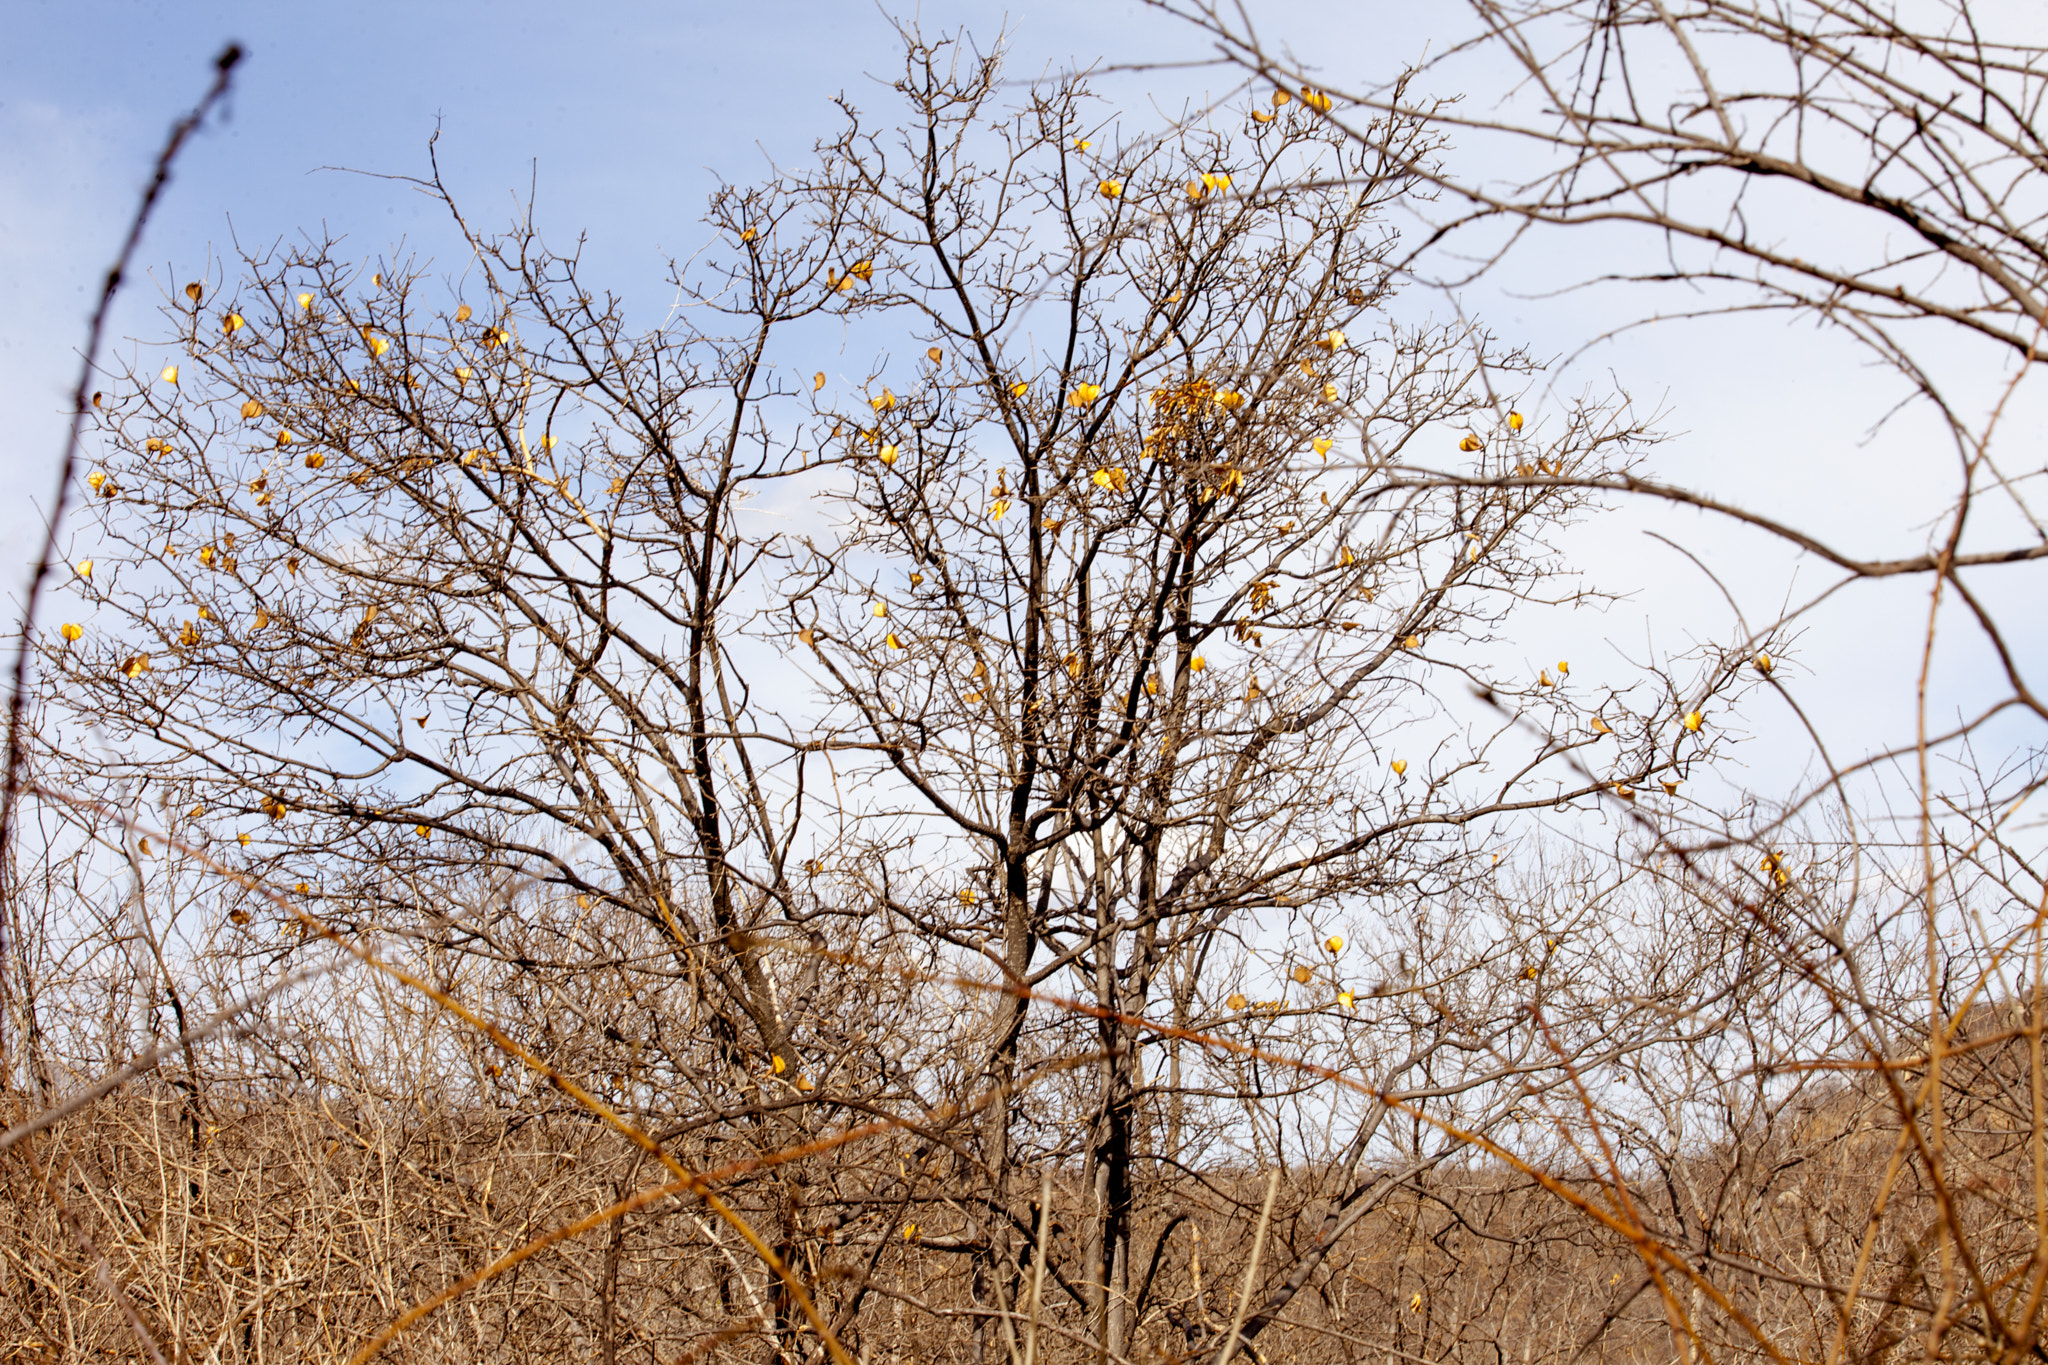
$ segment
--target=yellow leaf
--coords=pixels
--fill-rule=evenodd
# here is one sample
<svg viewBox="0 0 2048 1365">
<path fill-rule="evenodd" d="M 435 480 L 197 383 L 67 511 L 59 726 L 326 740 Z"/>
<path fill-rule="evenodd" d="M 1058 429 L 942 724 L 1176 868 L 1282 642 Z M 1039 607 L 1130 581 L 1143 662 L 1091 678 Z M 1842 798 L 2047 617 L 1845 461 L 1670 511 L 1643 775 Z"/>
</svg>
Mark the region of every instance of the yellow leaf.
<svg viewBox="0 0 2048 1365">
<path fill-rule="evenodd" d="M 1147 695 L 1157 695 L 1160 689 L 1160 683 L 1157 673 L 1148 675 L 1145 681 L 1144 688 Z"/>
<path fill-rule="evenodd" d="M 1391 767 L 1397 777 L 1405 775 L 1407 768 L 1406 760 L 1397 759 L 1392 762 Z"/>
<path fill-rule="evenodd" d="M 1307 967 L 1298 965 L 1291 970 L 1290 976 L 1298 984 L 1307 984 L 1312 978 L 1313 972 Z"/>
<path fill-rule="evenodd" d="M 1333 955 L 1340 953 L 1345 945 L 1342 936 L 1332 935 L 1324 941 L 1324 948 Z"/>
<path fill-rule="evenodd" d="M 871 281 L 873 270 L 873 263 L 869 260 L 861 260 L 849 268 L 849 275 L 859 279 L 863 282 Z"/>
<path fill-rule="evenodd" d="M 934 346 L 927 349 L 927 356 L 930 361 L 934 363 L 938 363 L 942 361 L 944 357 L 943 349 L 937 346 Z"/>
<path fill-rule="evenodd" d="M 1511 431 L 1518 432 L 1523 428 L 1525 421 L 1524 416 L 1518 411 L 1509 411 L 1507 423 Z"/>
<path fill-rule="evenodd" d="M 1274 117 L 1272 113 L 1262 110 L 1254 110 L 1251 112 L 1251 116 L 1254 121 L 1262 124 L 1272 122 Z"/>
<path fill-rule="evenodd" d="M 473 377 L 473 372 L 469 367 L 463 366 L 457 366 L 454 371 L 455 376 L 461 381 L 466 382 Z"/>
<path fill-rule="evenodd" d="M 1337 1001 L 1340 1006 L 1349 1009 L 1355 1008 L 1353 993 L 1348 990 L 1338 992 Z"/>
<path fill-rule="evenodd" d="M 879 453 L 879 460 L 886 465 L 893 465 L 898 457 L 898 449 L 896 445 L 890 444 L 882 447 Z"/>
<path fill-rule="evenodd" d="M 297 297 L 297 301 L 302 310 L 310 311 L 313 305 L 314 297 L 310 292 L 302 292 Z"/>
<path fill-rule="evenodd" d="M 242 405 L 241 414 L 244 419 L 252 419 L 262 416 L 265 410 L 263 405 L 253 398 L 248 400 Z"/>
<path fill-rule="evenodd" d="M 88 477 L 87 482 L 94 491 L 98 491 L 106 482 L 107 477 L 104 472 L 95 470 Z"/>
<path fill-rule="evenodd" d="M 384 281 L 381 273 L 373 273 L 371 279 L 372 287 L 382 289 Z"/>
<path fill-rule="evenodd" d="M 1079 653 L 1069 653 L 1063 658 L 1063 663 L 1070 677 L 1079 678 L 1083 670 L 1083 664 Z"/>
<path fill-rule="evenodd" d="M 972 704 L 982 702 L 984 694 L 979 691 L 973 691 L 963 695 L 962 700 L 967 703 Z"/>
<path fill-rule="evenodd" d="M 1073 140 L 1073 146 L 1076 151 L 1087 151 L 1093 144 L 1088 140 L 1078 138 Z"/>
<path fill-rule="evenodd" d="M 1300 91 L 1303 102 L 1318 113 L 1328 113 L 1332 106 L 1331 97 L 1324 93 L 1305 86 Z"/>
<path fill-rule="evenodd" d="M 1346 340 L 1345 335 L 1341 330 L 1332 329 L 1316 342 L 1317 346 L 1326 351 L 1333 353 L 1344 345 Z"/>
<path fill-rule="evenodd" d="M 318 470 L 323 467 L 325 462 L 324 454 L 318 450 L 307 453 L 303 462 L 306 468 Z"/>
<path fill-rule="evenodd" d="M 1326 459 L 1329 452 L 1333 447 L 1333 439 L 1326 437 L 1318 437 L 1312 443 L 1312 448 L 1318 456 Z"/>
<path fill-rule="evenodd" d="M 1476 452 L 1483 449 L 1483 442 L 1475 435 L 1468 433 L 1459 442 L 1459 450 L 1465 452 Z"/>
<path fill-rule="evenodd" d="M 814 392 L 822 390 L 827 381 L 826 373 L 821 371 L 815 373 L 813 379 L 813 386 Z"/>
<path fill-rule="evenodd" d="M 750 226 L 743 231 L 740 235 L 740 241 L 743 243 L 749 243 L 755 239 L 757 235 L 756 229 Z"/>
<path fill-rule="evenodd" d="M 183 646 L 189 647 L 197 643 L 197 633 L 193 622 L 187 621 L 184 625 L 179 638 L 179 643 Z"/>
<path fill-rule="evenodd" d="M 196 305 L 202 300 L 203 286 L 197 282 L 186 284 L 184 291 L 189 300 Z"/>
<path fill-rule="evenodd" d="M 1119 467 L 1097 469 L 1091 476 L 1091 480 L 1095 486 L 1120 492 L 1126 491 L 1127 483 L 1127 472 Z"/>
<path fill-rule="evenodd" d="M 196 804 L 187 814 L 187 819 L 195 819 L 204 814 L 204 808 L 203 804 Z"/>
<path fill-rule="evenodd" d="M 894 632 L 889 632 L 885 638 L 885 643 L 888 648 L 894 650 L 903 650 L 905 647 Z"/>
<path fill-rule="evenodd" d="M 917 1226 L 914 1222 L 906 1225 L 903 1230 L 902 1235 L 906 1240 L 914 1239 L 917 1235 Z"/>
<path fill-rule="evenodd" d="M 1104 197 L 1113 199 L 1120 198 L 1123 192 L 1123 183 L 1115 179 L 1104 179 L 1098 184 L 1099 193 Z"/>
<path fill-rule="evenodd" d="M 93 569 L 93 561 L 90 557 L 79 561 L 75 567 L 79 576 L 90 581 Z"/>
<path fill-rule="evenodd" d="M 891 390 L 885 388 L 882 395 L 869 400 L 872 409 L 878 412 L 883 412 L 893 409 L 897 403 L 896 397 Z"/>
<path fill-rule="evenodd" d="M 886 603 L 878 601 L 874 603 L 871 609 L 873 616 L 878 619 L 886 619 L 888 615 L 888 608 Z"/>
<path fill-rule="evenodd" d="M 382 337 L 372 336 L 366 339 L 368 347 L 374 357 L 381 357 L 389 348 L 389 341 Z"/>
<path fill-rule="evenodd" d="M 1335 382 L 1327 382 L 1323 387 L 1322 394 L 1324 401 L 1331 403 L 1337 402 L 1339 397 L 1339 390 Z"/>
<path fill-rule="evenodd" d="M 1029 383 L 1020 381 L 1013 383 L 1010 387 L 1010 392 L 1013 397 L 1022 397 L 1029 389 Z"/>
<path fill-rule="evenodd" d="M 277 446 L 282 447 L 288 446 L 292 443 L 293 438 L 289 430 L 281 428 L 277 434 L 276 441 Z"/>
<path fill-rule="evenodd" d="M 265 607 L 259 606 L 255 614 L 254 629 L 259 630 L 267 628 L 270 623 L 270 615 Z"/>
<path fill-rule="evenodd" d="M 174 363 L 164 367 L 160 375 L 161 381 L 174 385 L 178 383 L 178 368 Z"/>
<path fill-rule="evenodd" d="M 1228 411 L 1235 411 L 1242 406 L 1245 400 L 1241 393 L 1226 390 L 1215 394 L 1215 403 Z"/>
<path fill-rule="evenodd" d="M 989 516 L 992 521 L 998 522 L 1005 516 L 1011 505 L 1010 500 L 998 498 L 992 502 L 989 509 Z"/>
<path fill-rule="evenodd" d="M 1101 396 L 1102 390 L 1099 385 L 1084 382 L 1077 385 L 1068 400 L 1071 405 L 1081 409 L 1089 406 Z"/>
<path fill-rule="evenodd" d="M 429 837 L 430 833 L 429 827 L 424 824 L 415 824 L 415 832 L 418 837 L 425 838 Z"/>
<path fill-rule="evenodd" d="M 912 572 L 909 576 L 909 583 L 913 588 L 921 585 L 925 580 L 925 576 L 920 572 Z"/>
<path fill-rule="evenodd" d="M 771 1059 L 771 1069 L 776 1076 L 782 1074 L 786 1069 L 786 1064 L 783 1058 L 779 1055 L 773 1055 Z"/>
<path fill-rule="evenodd" d="M 1227 190 L 1231 187 L 1232 181 L 1229 175 L 1221 173 L 1205 173 L 1200 177 L 1204 187 L 1211 192 L 1219 193 Z"/>
<path fill-rule="evenodd" d="M 73 623 L 64 623 L 60 629 L 60 634 L 67 643 L 74 643 L 82 637 L 82 627 Z"/>
<path fill-rule="evenodd" d="M 1256 675 L 1252 674 L 1248 683 L 1245 701 L 1250 702 L 1258 700 L 1262 694 Z"/>
<path fill-rule="evenodd" d="M 459 323 L 468 321 L 472 315 L 471 306 L 465 303 L 458 306 L 455 315 L 455 321 Z"/>
<path fill-rule="evenodd" d="M 972 888 L 963 888 L 957 894 L 960 903 L 971 906 L 977 902 L 977 893 Z"/>
<path fill-rule="evenodd" d="M 1601 717 L 1596 715 L 1591 719 L 1590 728 L 1597 736 L 1612 733 L 1611 729 Z"/>
<path fill-rule="evenodd" d="M 1703 726 L 1703 716 L 1701 712 L 1695 710 L 1688 713 L 1683 720 L 1683 726 L 1688 732 L 1697 733 Z"/>
<path fill-rule="evenodd" d="M 1547 670 L 1539 670 L 1538 686 L 1547 688 L 1553 686 L 1553 684 Z"/>
<path fill-rule="evenodd" d="M 1411 634 L 1402 641 L 1402 647 L 1411 650 L 1420 650 L 1422 642 L 1419 635 Z"/>
<path fill-rule="evenodd" d="M 1759 674 L 1768 675 L 1773 671 L 1774 662 L 1769 654 L 1760 652 L 1755 657 L 1754 664 Z"/>
<path fill-rule="evenodd" d="M 231 335 L 244 327 L 244 320 L 238 313 L 230 312 L 223 316 L 222 323 L 224 332 Z"/>
<path fill-rule="evenodd" d="M 1249 1002 L 1242 993 L 1234 993 L 1227 998 L 1225 1003 L 1227 1008 L 1234 1012 L 1244 1010 Z"/>
<path fill-rule="evenodd" d="M 809 645 L 813 644 L 815 640 L 815 629 L 806 626 L 797 633 L 797 637 L 802 644 Z"/>
<path fill-rule="evenodd" d="M 1347 547 L 1340 549 L 1339 561 L 1340 567 L 1348 567 L 1356 563 L 1356 554 Z"/>
<path fill-rule="evenodd" d="M 244 832 L 237 835 L 237 843 L 245 847 L 249 845 L 251 837 L 248 833 Z"/>
<path fill-rule="evenodd" d="M 1660 783 L 1667 795 L 1675 795 L 1681 786 L 1680 782 L 1671 780 L 1665 780 Z"/>
<path fill-rule="evenodd" d="M 1192 673 L 1198 673 L 1204 671 L 1206 667 L 1205 659 L 1199 655 L 1194 655 L 1189 662 L 1189 671 Z"/>
<path fill-rule="evenodd" d="M 300 882 L 295 884 L 294 889 L 295 893 L 302 896 L 310 894 L 309 884 L 305 882 Z"/>
<path fill-rule="evenodd" d="M 1570 668 L 1568 661 L 1564 660 L 1560 660 L 1557 664 L 1557 668 L 1560 678 L 1569 674 Z"/>
</svg>

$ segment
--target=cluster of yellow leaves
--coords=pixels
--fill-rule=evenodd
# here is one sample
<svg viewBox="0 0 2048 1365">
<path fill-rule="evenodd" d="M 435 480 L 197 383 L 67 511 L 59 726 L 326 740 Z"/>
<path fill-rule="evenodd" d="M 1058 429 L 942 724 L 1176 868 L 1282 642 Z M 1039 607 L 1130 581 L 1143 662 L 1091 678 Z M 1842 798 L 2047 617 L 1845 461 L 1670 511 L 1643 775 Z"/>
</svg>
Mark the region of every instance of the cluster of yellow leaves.
<svg viewBox="0 0 2048 1365">
<path fill-rule="evenodd" d="M 1085 408 L 1091 405 L 1101 397 L 1103 391 L 1100 385 L 1083 381 L 1075 387 L 1068 400 L 1071 405 L 1077 408 Z"/>
<path fill-rule="evenodd" d="M 1761 870 L 1770 878 L 1774 885 L 1782 887 L 1789 883 L 1790 875 L 1784 864 L 1782 856 L 1776 851 L 1766 853 L 1761 862 Z"/>
<path fill-rule="evenodd" d="M 1122 467 L 1104 467 L 1094 471 L 1091 476 L 1091 482 L 1097 487 L 1121 493 L 1127 490 L 1127 473 Z"/>
<path fill-rule="evenodd" d="M 1190 200 L 1199 203 L 1212 194 L 1219 194 L 1228 190 L 1232 183 L 1230 175 L 1219 173 L 1203 173 L 1197 178 L 1189 181 L 1187 185 L 1187 193 Z"/>
<path fill-rule="evenodd" d="M 1121 198 L 1124 187 L 1122 182 L 1113 178 L 1101 180 L 1098 187 L 1099 193 L 1104 197 L 1112 199 Z"/>
<path fill-rule="evenodd" d="M 873 271 L 873 261 L 861 260 L 849 267 L 847 272 L 843 277 L 834 269 L 828 269 L 828 287 L 839 292 L 850 292 L 856 280 L 863 283 L 871 282 Z"/>
</svg>

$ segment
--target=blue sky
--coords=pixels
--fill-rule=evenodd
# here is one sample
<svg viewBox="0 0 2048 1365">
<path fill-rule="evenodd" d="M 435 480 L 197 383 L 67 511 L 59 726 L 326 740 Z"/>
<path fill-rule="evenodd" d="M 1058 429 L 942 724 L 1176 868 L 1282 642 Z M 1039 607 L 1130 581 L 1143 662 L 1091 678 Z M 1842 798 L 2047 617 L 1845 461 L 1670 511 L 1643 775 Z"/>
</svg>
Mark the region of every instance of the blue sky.
<svg viewBox="0 0 2048 1365">
<path fill-rule="evenodd" d="M 439 211 L 404 185 L 358 173 L 421 174 L 432 132 L 452 188 L 481 224 L 503 222 L 532 189 L 538 223 L 556 246 L 587 233 L 587 278 L 632 300 L 663 301 L 664 261 L 699 244 L 703 202 L 720 178 L 743 183 L 805 158 L 813 141 L 838 128 L 837 93 L 877 111 L 900 49 L 888 12 L 857 0 L 559 6 L 525 2 L 351 5 L 0 0 L 0 401 L 8 436 L 0 460 L 12 496 L 0 504 L 0 569 L 10 581 L 33 548 L 64 432 L 62 406 L 94 289 L 169 121 L 203 89 L 212 56 L 231 38 L 249 51 L 225 120 L 193 143 L 151 231 L 112 334 L 117 346 L 154 334 L 159 293 L 205 273 L 208 257 L 325 227 L 371 256 L 405 239 L 435 244 Z M 1657 455 L 1657 471 L 1742 499 L 1792 503 L 1869 554 L 1919 549 L 1926 442 L 1908 423 L 1870 446 L 1860 436 L 1886 395 L 1847 350 L 1771 321 L 1666 328 L 1596 352 L 1563 379 L 1565 392 L 1618 383 L 1665 411 L 1677 438 Z M 1636 598 L 1605 616 L 1531 617 L 1521 647 L 1533 666 L 1562 656 L 1625 663 L 1728 624 L 1717 590 L 1689 563 L 1643 533 L 1658 528 L 1698 550 L 1755 610 L 1776 606 L 1791 575 L 1822 581 L 1781 551 L 1691 515 L 1603 517 L 1569 548 Z M 1014 9 L 981 0 L 930 0 L 911 14 L 927 34 L 965 28 L 984 46 L 1008 32 L 1013 78 L 1091 62 L 1194 59 L 1205 51 L 1193 34 L 1135 0 L 1047 0 Z M 1909 721 L 1912 590 L 1857 590 L 1809 636 L 1803 669 L 1847 753 Z M 1336 83 L 1380 74 L 1446 36 L 1429 28 L 1455 7 L 1295 2 L 1260 7 L 1269 31 L 1314 52 Z M 1584 262 L 1592 244 L 1569 243 L 1554 275 L 1539 257 L 1518 277 L 1462 300 L 1506 337 L 1562 354 L 1611 317 L 1597 299 L 1530 297 Z M 1104 80 L 1134 122 L 1228 88 L 1226 73 L 1178 70 Z M 1761 773 L 1802 765 L 1804 744 L 1786 716 L 1755 721 L 1767 737 L 1748 752 Z M 1985 658 L 1964 643 L 1949 665 L 1960 698 Z"/>
</svg>

